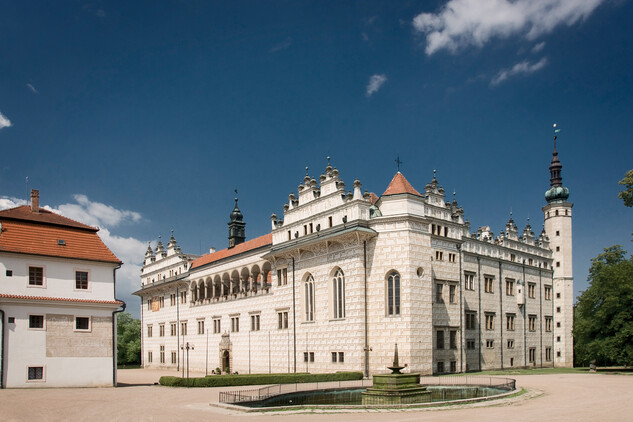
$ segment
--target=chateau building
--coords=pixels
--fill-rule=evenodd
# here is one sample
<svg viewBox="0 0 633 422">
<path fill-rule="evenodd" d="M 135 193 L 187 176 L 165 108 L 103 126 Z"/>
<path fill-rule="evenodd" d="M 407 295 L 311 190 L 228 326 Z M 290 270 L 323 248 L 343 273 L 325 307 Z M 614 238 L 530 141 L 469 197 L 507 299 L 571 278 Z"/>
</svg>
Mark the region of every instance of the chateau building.
<svg viewBox="0 0 633 422">
<path fill-rule="evenodd" d="M 573 356 L 571 332 L 573 297 L 571 211 L 568 189 L 562 186 L 561 165 L 554 149 L 543 231 L 537 237 L 528 223 L 520 234 L 512 217 L 496 238 L 487 226 L 473 231 L 456 199 L 449 202 L 435 175 L 421 193 L 398 171 L 381 196 L 362 191 L 357 179 L 348 193 L 337 169 L 329 165 L 317 180 L 307 175 L 283 207 L 283 217 L 271 216 L 271 233 L 245 242 L 245 224 L 236 199 L 229 223 L 229 248 L 199 256 L 182 254 L 172 234 L 166 252 L 160 240 L 156 249 L 147 248 L 138 294 L 141 298 L 143 366 L 182 369 L 188 356 L 189 369 L 246 373 L 361 371 L 367 375 L 386 371 L 396 341 L 401 359 L 413 371 L 430 374 L 516 367 L 572 366 Z"/>
<path fill-rule="evenodd" d="M 39 207 L 39 191 L 31 190 L 31 205 L 0 211 L 0 379 L 2 388 L 14 388 L 111 386 L 116 385 L 116 358 L 115 313 L 124 303 L 115 299 L 115 271 L 122 263 L 105 245 L 97 234 L 98 229 L 61 216 Z"/>
</svg>

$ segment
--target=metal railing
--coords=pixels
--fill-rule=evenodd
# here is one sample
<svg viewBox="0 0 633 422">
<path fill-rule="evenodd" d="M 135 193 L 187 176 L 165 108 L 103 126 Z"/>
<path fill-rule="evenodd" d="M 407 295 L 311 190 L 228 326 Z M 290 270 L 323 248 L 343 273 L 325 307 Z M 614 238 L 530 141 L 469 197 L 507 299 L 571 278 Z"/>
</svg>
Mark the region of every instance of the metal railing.
<svg viewBox="0 0 633 422">
<path fill-rule="evenodd" d="M 374 381 L 368 378 L 363 380 L 320 382 L 312 383 L 278 384 L 256 389 L 219 392 L 219 401 L 222 403 L 228 403 L 232 404 L 237 403 L 259 401 L 275 396 L 302 391 L 327 390 L 334 389 L 371 387 Z M 508 378 L 477 376 L 445 376 L 439 377 L 427 376 L 420 378 L 420 385 L 425 386 L 477 386 L 490 387 L 512 391 L 516 388 L 516 380 Z"/>
<path fill-rule="evenodd" d="M 296 392 L 305 391 L 351 388 L 357 388 L 369 387 L 373 385 L 372 380 L 366 379 L 362 380 L 342 381 L 315 382 L 311 383 L 279 384 L 257 389 L 219 392 L 219 401 L 223 403 L 235 403 L 257 401 L 266 399 L 270 397 Z"/>
</svg>

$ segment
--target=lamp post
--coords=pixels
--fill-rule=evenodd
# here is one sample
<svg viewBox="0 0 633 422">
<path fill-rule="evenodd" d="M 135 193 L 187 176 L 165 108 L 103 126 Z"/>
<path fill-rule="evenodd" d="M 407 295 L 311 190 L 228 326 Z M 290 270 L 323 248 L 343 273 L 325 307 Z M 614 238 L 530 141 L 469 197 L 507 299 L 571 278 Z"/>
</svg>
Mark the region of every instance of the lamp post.
<svg viewBox="0 0 633 422">
<path fill-rule="evenodd" d="M 194 350 L 194 345 L 191 343 L 187 342 L 181 346 L 181 350 L 186 350 L 186 362 L 187 382 L 187 387 L 189 387 L 189 350 Z M 184 366 L 183 369 L 184 371 Z"/>
</svg>

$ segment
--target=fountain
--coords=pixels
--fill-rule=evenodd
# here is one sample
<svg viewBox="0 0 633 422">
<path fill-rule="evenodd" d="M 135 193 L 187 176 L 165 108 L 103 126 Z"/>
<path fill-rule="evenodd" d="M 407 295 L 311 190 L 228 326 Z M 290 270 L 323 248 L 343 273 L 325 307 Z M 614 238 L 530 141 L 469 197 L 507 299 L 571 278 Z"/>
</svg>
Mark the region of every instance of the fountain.
<svg viewBox="0 0 633 422">
<path fill-rule="evenodd" d="M 419 386 L 420 374 L 415 373 L 403 374 L 400 371 L 404 368 L 399 365 L 397 342 L 395 348 L 393 367 L 387 367 L 393 372 L 389 374 L 373 375 L 373 386 L 362 393 L 362 405 L 391 405 L 421 403 L 426 403 L 431 401 L 431 392 L 425 387 Z"/>
</svg>

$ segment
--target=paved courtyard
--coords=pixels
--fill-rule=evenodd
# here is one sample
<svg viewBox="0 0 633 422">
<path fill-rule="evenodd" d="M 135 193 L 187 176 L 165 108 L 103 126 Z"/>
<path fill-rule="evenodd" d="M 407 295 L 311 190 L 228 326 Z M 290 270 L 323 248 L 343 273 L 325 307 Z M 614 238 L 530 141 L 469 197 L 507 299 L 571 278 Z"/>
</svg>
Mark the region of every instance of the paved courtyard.
<svg viewBox="0 0 633 422">
<path fill-rule="evenodd" d="M 518 386 L 528 389 L 528 394 L 517 398 L 455 407 L 420 410 L 368 411 L 342 411 L 335 415 L 316 412 L 305 413 L 283 412 L 274 414 L 240 413 L 208 405 L 218 401 L 219 392 L 238 388 L 171 388 L 154 385 L 160 375 L 176 373 L 151 370 L 119 370 L 120 388 L 0 390 L 0 421 L 7 421 L 179 421 L 202 420 L 225 421 L 276 420 L 283 421 L 323 421 L 335 417 L 339 420 L 352 421 L 453 421 L 458 420 L 481 421 L 509 420 L 516 421 L 550 420 L 555 421 L 633 421 L 633 376 L 600 374 L 563 374 L 515 376 Z"/>
</svg>

